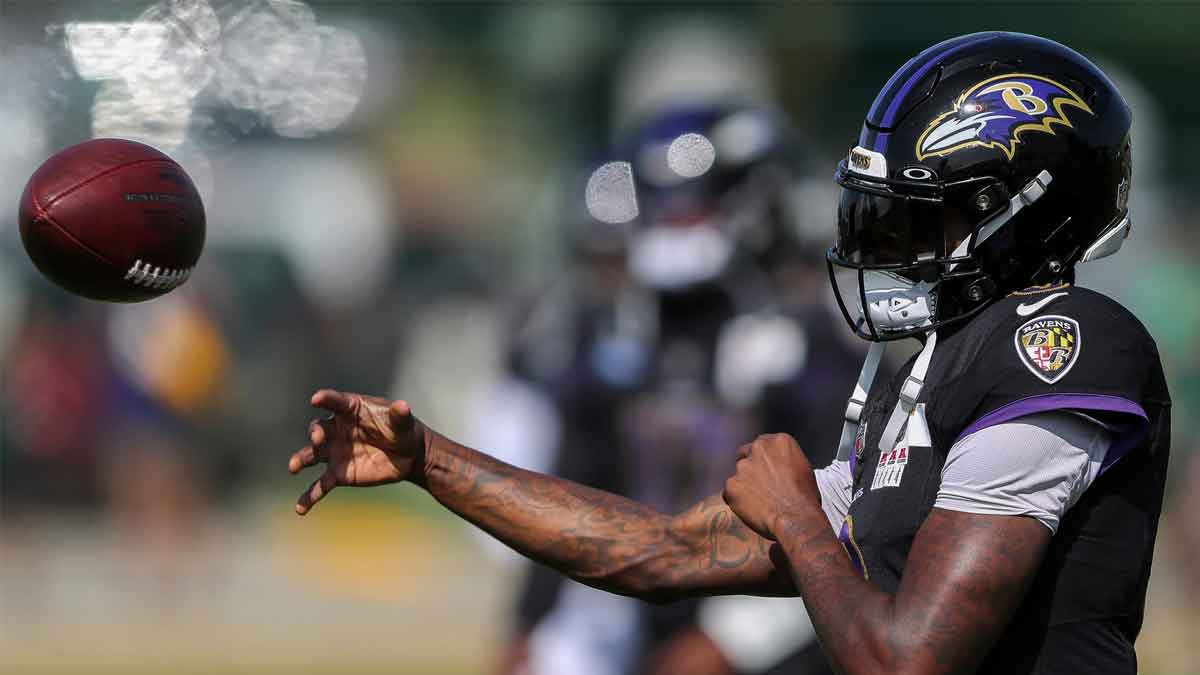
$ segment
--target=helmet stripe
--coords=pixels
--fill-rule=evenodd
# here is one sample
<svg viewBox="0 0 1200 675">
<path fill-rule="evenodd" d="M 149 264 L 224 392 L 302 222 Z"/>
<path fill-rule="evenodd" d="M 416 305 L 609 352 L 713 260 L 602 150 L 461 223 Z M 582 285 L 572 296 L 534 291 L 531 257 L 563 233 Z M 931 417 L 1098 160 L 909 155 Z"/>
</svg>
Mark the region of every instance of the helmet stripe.
<svg viewBox="0 0 1200 675">
<path fill-rule="evenodd" d="M 986 33 L 973 39 L 961 42 L 941 51 L 933 53 L 904 83 L 895 94 L 891 96 L 890 103 L 878 125 L 886 129 L 892 127 L 895 123 L 900 106 L 919 82 L 936 66 L 949 56 L 969 47 L 994 38 L 996 33 Z M 890 134 L 886 132 L 880 132 L 876 138 L 874 150 L 880 152 L 886 151 Z"/>
</svg>

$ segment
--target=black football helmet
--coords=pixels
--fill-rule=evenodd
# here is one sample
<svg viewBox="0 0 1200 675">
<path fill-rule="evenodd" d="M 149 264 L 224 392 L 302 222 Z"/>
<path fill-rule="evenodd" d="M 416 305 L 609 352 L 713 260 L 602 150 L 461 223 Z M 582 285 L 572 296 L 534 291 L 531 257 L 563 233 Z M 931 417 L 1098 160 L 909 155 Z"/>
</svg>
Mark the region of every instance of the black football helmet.
<svg viewBox="0 0 1200 675">
<path fill-rule="evenodd" d="M 763 105 L 729 101 L 715 104 L 681 104 L 660 109 L 636 125 L 618 145 L 616 154 L 628 159 L 636 189 L 638 213 L 629 241 L 629 269 L 640 284 L 663 292 L 683 292 L 715 282 L 722 275 L 746 265 L 761 267 L 767 260 L 800 243 L 796 195 L 798 186 L 808 175 L 808 153 L 798 135 L 781 112 Z"/>
<path fill-rule="evenodd" d="M 838 167 L 835 180 L 842 186 L 836 244 L 827 251 L 828 270 L 843 313 L 857 335 L 876 341 L 919 335 L 969 317 L 1008 292 L 1038 285 L 1073 281 L 1074 264 L 1115 253 L 1130 230 L 1127 203 L 1131 178 L 1130 109 L 1109 78 L 1085 57 L 1053 41 L 1019 33 L 985 32 L 956 37 L 929 48 L 908 62 L 887 82 L 869 110 L 856 147 Z M 856 287 L 857 298 L 842 297 Z"/>
</svg>

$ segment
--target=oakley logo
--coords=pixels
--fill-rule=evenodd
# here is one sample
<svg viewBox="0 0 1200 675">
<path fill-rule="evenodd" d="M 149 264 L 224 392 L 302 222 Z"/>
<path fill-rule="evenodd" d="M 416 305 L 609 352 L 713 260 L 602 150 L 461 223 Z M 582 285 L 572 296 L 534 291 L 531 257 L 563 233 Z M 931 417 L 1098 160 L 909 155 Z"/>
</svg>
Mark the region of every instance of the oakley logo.
<svg viewBox="0 0 1200 675">
<path fill-rule="evenodd" d="M 930 180 L 934 175 L 932 171 L 926 168 L 920 167 L 910 167 L 902 170 L 901 174 L 903 177 L 911 180 L 922 181 Z"/>
</svg>

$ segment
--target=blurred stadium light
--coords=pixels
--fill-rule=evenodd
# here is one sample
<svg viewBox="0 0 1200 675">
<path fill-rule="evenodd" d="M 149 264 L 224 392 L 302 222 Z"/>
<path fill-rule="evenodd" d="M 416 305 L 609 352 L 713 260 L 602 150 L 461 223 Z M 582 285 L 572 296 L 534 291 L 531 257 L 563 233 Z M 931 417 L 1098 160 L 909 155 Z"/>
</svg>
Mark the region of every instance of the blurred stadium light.
<svg viewBox="0 0 1200 675">
<path fill-rule="evenodd" d="M 593 171 L 588 180 L 586 188 L 586 202 L 589 213 L 598 220 L 605 223 L 616 224 L 628 222 L 637 217 L 638 213 L 636 194 L 631 163 L 618 161 L 606 163 Z"/>
<path fill-rule="evenodd" d="M 104 82 L 93 104 L 93 133 L 97 136 L 121 136 L 145 141 L 171 151 L 184 142 L 195 106 L 221 104 L 257 113 L 279 136 L 306 138 L 338 128 L 351 116 L 362 96 L 368 75 L 365 50 L 355 34 L 346 29 L 318 24 L 311 6 L 297 0 L 262 0 L 245 4 L 225 3 L 221 17 L 206 0 L 161 0 L 130 22 L 69 22 L 64 26 L 65 44 L 80 78 Z M 216 85 L 211 95 L 196 101 L 211 81 Z"/>
</svg>

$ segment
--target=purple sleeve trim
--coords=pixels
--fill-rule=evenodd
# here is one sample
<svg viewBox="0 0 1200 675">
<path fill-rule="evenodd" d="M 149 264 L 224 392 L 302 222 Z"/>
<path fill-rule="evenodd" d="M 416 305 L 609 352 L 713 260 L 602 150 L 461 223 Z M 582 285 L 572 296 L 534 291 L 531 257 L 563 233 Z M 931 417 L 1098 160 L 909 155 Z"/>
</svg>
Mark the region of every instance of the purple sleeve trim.
<svg viewBox="0 0 1200 675">
<path fill-rule="evenodd" d="M 1118 429 L 1100 470 L 1102 474 L 1143 440 L 1149 429 L 1148 415 L 1140 405 L 1126 398 L 1111 395 L 1074 393 L 1076 394 L 1045 394 L 1027 397 L 1004 405 L 978 419 L 961 432 L 955 442 L 980 430 L 1032 414 L 1057 410 L 1084 410 L 1120 413 L 1133 416 L 1134 420 Z"/>
<path fill-rule="evenodd" d="M 865 562 L 862 557 L 861 552 L 853 537 L 853 531 L 852 526 L 853 520 L 851 516 L 847 516 L 842 525 L 839 532 L 838 537 L 849 557 L 852 564 L 856 569 L 865 579 L 869 578 Z"/>
</svg>

